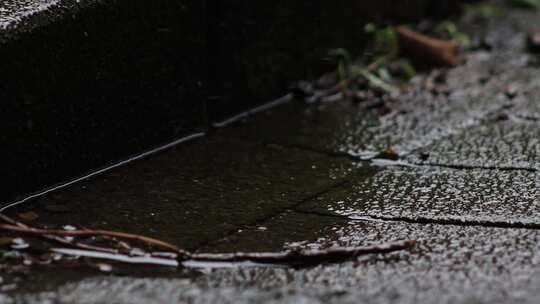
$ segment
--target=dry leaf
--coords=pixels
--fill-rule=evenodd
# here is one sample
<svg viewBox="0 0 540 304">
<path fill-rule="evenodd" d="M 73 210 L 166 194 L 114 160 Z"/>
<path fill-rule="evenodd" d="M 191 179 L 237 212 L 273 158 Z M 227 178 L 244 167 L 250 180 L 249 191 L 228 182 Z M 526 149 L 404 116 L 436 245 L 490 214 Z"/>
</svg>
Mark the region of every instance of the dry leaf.
<svg viewBox="0 0 540 304">
<path fill-rule="evenodd" d="M 453 41 L 447 41 L 434 38 L 416 32 L 404 26 L 400 26 L 395 29 L 398 34 L 400 42 L 400 48 L 402 52 L 406 53 L 407 57 L 419 65 L 440 66 L 455 66 L 459 64 L 459 44 Z"/>
</svg>

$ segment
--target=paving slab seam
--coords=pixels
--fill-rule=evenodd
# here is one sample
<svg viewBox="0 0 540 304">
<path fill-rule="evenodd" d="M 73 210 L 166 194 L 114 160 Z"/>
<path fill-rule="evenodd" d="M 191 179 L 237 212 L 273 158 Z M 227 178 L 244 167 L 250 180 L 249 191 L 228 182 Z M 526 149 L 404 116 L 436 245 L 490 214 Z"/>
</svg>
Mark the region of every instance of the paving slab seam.
<svg viewBox="0 0 540 304">
<path fill-rule="evenodd" d="M 535 168 L 525 167 L 513 167 L 481 166 L 457 165 L 442 164 L 434 163 L 427 163 L 419 164 L 409 163 L 412 165 L 419 167 L 441 168 L 445 168 L 459 170 L 475 170 L 498 171 L 520 171 L 535 172 L 539 171 Z"/>
<path fill-rule="evenodd" d="M 389 161 L 387 165 L 398 166 L 411 166 L 418 167 L 441 168 L 446 168 L 458 170 L 482 170 L 505 171 L 518 171 L 537 172 L 539 169 L 528 167 L 514 167 L 480 166 L 460 165 L 456 165 L 436 163 L 415 163 L 404 160 L 405 156 L 413 155 L 425 147 L 423 146 L 401 156 L 399 161 Z M 253 140 L 242 137 L 234 136 L 235 139 L 250 143 L 257 143 L 265 145 L 274 145 L 286 149 L 295 149 L 307 152 L 315 153 L 326 156 L 349 160 L 358 163 L 374 164 L 374 162 L 382 159 L 374 158 L 364 159 L 346 152 L 318 149 L 302 145 L 294 145 L 278 143 L 271 141 L 264 141 Z"/>
<path fill-rule="evenodd" d="M 230 230 L 220 237 L 213 240 L 208 241 L 201 244 L 194 249 L 196 251 L 209 247 L 221 241 L 234 235 L 239 233 L 239 229 L 250 227 L 261 226 L 270 221 L 271 221 L 279 216 L 287 213 L 288 212 L 293 212 L 297 213 L 296 208 L 301 205 L 331 191 L 335 189 L 343 186 L 351 182 L 345 179 L 327 188 L 305 198 L 292 205 L 282 209 L 272 214 L 270 214 L 262 218 L 251 223 L 247 224 L 242 227 L 237 227 L 234 229 Z"/>
<path fill-rule="evenodd" d="M 439 218 L 417 217 L 413 218 L 407 217 L 390 217 L 367 215 L 361 215 L 363 216 L 346 217 L 352 220 L 372 220 L 384 222 L 399 222 L 415 224 L 432 224 L 454 226 L 461 226 L 472 227 L 476 226 L 490 228 L 517 229 L 540 230 L 540 223 L 509 222 L 501 221 L 477 220 L 454 218 Z"/>
<path fill-rule="evenodd" d="M 530 122 L 534 123 L 539 122 L 540 122 L 540 118 L 531 116 L 529 116 L 521 114 L 512 114 L 511 117 L 516 120 L 518 120 Z"/>
<path fill-rule="evenodd" d="M 528 167 L 511 167 L 483 166 L 457 165 L 434 163 L 423 163 L 419 164 L 411 162 L 404 160 L 395 161 L 383 159 L 375 158 L 367 160 L 358 159 L 357 162 L 363 162 L 373 164 L 377 166 L 392 166 L 401 167 L 434 168 L 443 168 L 466 171 L 471 170 L 498 171 L 516 171 L 537 172 L 539 169 Z M 386 162 L 380 162 L 384 160 Z"/>
<path fill-rule="evenodd" d="M 400 161 L 396 161 L 388 160 L 387 166 L 400 166 L 405 167 L 409 166 L 435 168 L 444 168 L 460 170 L 478 170 L 511 171 L 518 171 L 537 172 L 537 168 L 523 167 L 507 167 L 485 166 L 452 165 L 436 163 L 423 163 L 419 164 L 407 161 L 400 158 Z M 262 142 L 262 144 L 269 145 L 276 145 L 286 149 L 296 149 L 319 154 L 331 157 L 345 159 L 358 163 L 374 164 L 380 166 L 376 161 L 385 160 L 377 158 L 363 159 L 345 152 L 340 152 L 336 151 L 315 149 L 309 147 L 298 145 L 288 145 L 278 144 L 271 142 Z M 401 157 L 413 154 L 415 153 L 413 152 L 401 156 Z M 246 139 L 238 139 L 242 141 Z"/>
<path fill-rule="evenodd" d="M 453 218 L 437 218 L 417 217 L 413 218 L 409 217 L 390 217 L 367 215 L 350 216 L 314 211 L 309 211 L 294 209 L 293 212 L 299 214 L 305 214 L 346 219 L 352 222 L 357 221 L 392 223 L 401 223 L 427 225 L 432 224 L 447 226 L 470 227 L 475 227 L 475 226 L 489 228 L 514 229 L 527 230 L 540 230 L 540 223 L 507 222 L 501 221 L 472 220 Z"/>
</svg>

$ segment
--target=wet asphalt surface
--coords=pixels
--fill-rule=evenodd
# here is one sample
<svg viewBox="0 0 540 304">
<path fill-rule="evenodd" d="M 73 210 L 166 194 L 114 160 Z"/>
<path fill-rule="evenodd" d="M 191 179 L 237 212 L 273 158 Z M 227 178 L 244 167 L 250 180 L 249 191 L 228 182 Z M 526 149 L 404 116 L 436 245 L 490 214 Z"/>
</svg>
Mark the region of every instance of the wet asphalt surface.
<svg viewBox="0 0 540 304">
<path fill-rule="evenodd" d="M 83 272 L 63 269 L 37 269 L 13 280 L 19 286 L 0 297 L 0 302 L 13 303 L 401 303 L 536 303 L 540 292 L 540 220 L 539 165 L 540 71 L 537 58 L 525 51 L 525 31 L 536 26 L 540 19 L 533 12 L 514 12 L 480 28 L 493 50 L 475 50 L 466 55 L 466 63 L 447 72 L 437 71 L 416 77 L 412 86 L 384 109 L 369 109 L 348 101 L 311 105 L 293 101 L 161 154 L 99 176 L 10 211 L 11 215 L 31 210 L 39 215 L 38 224 L 50 226 L 71 224 L 145 234 L 166 240 L 188 249 L 208 252 L 275 251 L 293 247 L 312 248 L 367 245 L 399 240 L 418 240 L 414 249 L 386 255 L 368 255 L 353 261 L 301 269 L 266 267 L 205 268 L 185 270 L 155 270 L 129 266 L 107 275 L 94 271 Z M 386 149 L 392 149 L 400 155 L 399 161 L 366 160 Z"/>
</svg>

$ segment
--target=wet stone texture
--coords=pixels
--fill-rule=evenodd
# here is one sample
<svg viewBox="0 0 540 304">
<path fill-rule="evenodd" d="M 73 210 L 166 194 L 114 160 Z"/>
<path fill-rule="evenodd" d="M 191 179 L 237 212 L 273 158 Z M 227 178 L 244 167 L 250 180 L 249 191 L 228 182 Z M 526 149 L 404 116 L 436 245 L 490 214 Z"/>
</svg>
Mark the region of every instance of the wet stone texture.
<svg viewBox="0 0 540 304">
<path fill-rule="evenodd" d="M 495 228 L 365 222 L 358 221 L 341 228 L 332 234 L 332 244 L 347 245 L 361 245 L 401 239 L 416 239 L 420 242 L 414 250 L 385 256 L 374 255 L 361 258 L 357 261 L 334 265 L 323 265 L 309 269 L 297 270 L 282 268 L 244 268 L 205 270 L 203 275 L 194 280 L 129 279 L 100 277 L 62 286 L 57 293 L 44 293 L 19 298 L 31 303 L 53 300 L 59 303 L 216 303 L 401 303 L 507 303 L 512 302 L 535 303 L 538 295 L 539 254 L 537 248 L 540 237 L 539 231 L 527 230 L 514 230 Z M 326 246 L 327 240 L 320 240 L 319 246 Z"/>
<path fill-rule="evenodd" d="M 496 168 L 538 170 L 540 163 L 540 136 L 540 122 L 520 119 L 519 117 L 510 119 L 505 116 L 501 117 L 505 120 L 482 125 L 467 131 L 467 133 L 451 136 L 434 144 L 421 149 L 418 153 L 410 157 L 409 161 L 421 164 L 442 165 L 461 167 Z M 419 159 L 420 154 L 430 156 L 424 161 Z"/>
<path fill-rule="evenodd" d="M 51 226 L 67 222 L 152 235 L 201 252 L 274 251 L 295 248 L 323 249 L 338 246 L 373 245 L 391 241 L 417 240 L 415 248 L 386 255 L 368 255 L 348 262 L 297 269 L 274 266 L 264 267 L 198 268 L 187 274 L 180 270 L 176 276 L 136 277 L 132 275 L 89 276 L 85 279 L 51 287 L 46 291 L 23 289 L 0 296 L 0 302 L 15 303 L 422 303 L 536 303 L 539 296 L 540 272 L 540 179 L 537 171 L 539 95 L 537 58 L 524 52 L 524 31 L 540 19 L 532 13 L 517 12 L 489 23 L 484 30 L 492 51 L 476 50 L 467 55 L 467 62 L 445 73 L 440 71 L 416 77 L 408 90 L 381 108 L 370 109 L 347 101 L 313 105 L 292 102 L 215 132 L 211 136 L 103 175 L 10 211 L 13 215 L 31 209 L 39 214 L 39 222 Z M 399 152 L 399 162 L 362 161 L 390 148 Z"/>
<path fill-rule="evenodd" d="M 348 223 L 348 219 L 344 218 L 330 216 L 326 216 L 310 213 L 289 211 L 278 215 L 266 221 L 259 226 L 240 230 L 236 233 L 212 243 L 208 246 L 199 250 L 205 252 L 239 252 L 248 250 L 253 251 L 269 252 L 289 249 L 302 248 L 320 248 L 328 244 L 322 244 L 328 235 L 332 235 L 336 231 Z"/>
<path fill-rule="evenodd" d="M 40 223 L 51 226 L 61 223 L 113 230 L 120 230 L 153 236 L 190 249 L 235 231 L 245 226 L 254 225 L 340 183 L 352 167 L 351 161 L 298 150 L 214 137 L 189 144 L 139 163 L 113 171 L 31 203 L 24 207 L 39 214 Z M 364 170 L 368 175 L 374 170 Z"/>
<path fill-rule="evenodd" d="M 296 208 L 305 212 L 319 211 L 324 214 L 335 213 L 352 218 L 376 219 L 400 221 L 437 222 L 458 224 L 505 226 L 517 225 L 540 229 L 540 194 L 538 190 L 540 185 L 540 177 L 537 173 L 523 170 L 498 171 L 474 169 L 465 170 L 423 167 L 390 167 L 386 170 L 381 171 L 371 177 L 349 185 L 345 185 L 328 196 L 321 196 Z"/>
</svg>

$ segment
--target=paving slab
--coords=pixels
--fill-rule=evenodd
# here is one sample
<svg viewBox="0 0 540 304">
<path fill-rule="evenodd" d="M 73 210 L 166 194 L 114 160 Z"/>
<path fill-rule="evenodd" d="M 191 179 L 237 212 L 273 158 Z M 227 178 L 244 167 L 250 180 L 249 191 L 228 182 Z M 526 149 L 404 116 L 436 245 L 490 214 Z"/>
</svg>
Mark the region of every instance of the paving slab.
<svg viewBox="0 0 540 304">
<path fill-rule="evenodd" d="M 536 86 L 529 87 L 525 89 L 518 84 L 515 85 L 518 90 L 521 90 L 522 94 L 518 97 L 521 100 L 509 112 L 510 115 L 522 120 L 531 121 L 536 121 L 540 120 L 540 103 L 538 102 L 538 98 L 540 95 L 540 88 L 538 82 L 535 82 Z"/>
<path fill-rule="evenodd" d="M 150 158 L 90 179 L 30 203 L 15 212 L 33 211 L 39 215 L 39 223 L 45 225 L 66 224 L 125 231 L 158 237 L 183 247 L 194 248 L 209 241 L 223 236 L 245 225 L 250 225 L 276 214 L 342 182 L 342 178 L 347 175 L 352 165 L 351 161 L 298 150 L 227 139 L 217 136 L 196 141 Z M 364 174 L 372 174 L 369 169 Z"/>
<path fill-rule="evenodd" d="M 325 214 L 337 214 L 353 218 L 360 218 L 390 220 L 401 220 L 413 222 L 433 222 L 472 225 L 507 226 L 540 228 L 540 191 L 539 193 L 540 177 L 537 173 L 523 170 L 512 170 L 504 171 L 472 169 L 465 170 L 431 167 L 389 167 L 369 178 L 346 185 L 317 199 L 298 207 L 297 210 L 308 212 L 321 212 Z"/>
<path fill-rule="evenodd" d="M 114 302 L 121 303 L 155 303 L 172 302 L 209 303 L 213 302 L 236 303 L 359 303 L 506 303 L 511 302 L 534 303 L 539 294 L 536 285 L 540 282 L 536 279 L 540 273 L 540 255 L 537 250 L 540 239 L 540 231 L 536 229 L 486 227 L 500 220 L 510 223 L 537 223 L 538 195 L 535 190 L 538 180 L 535 172 L 518 170 L 513 171 L 465 170 L 433 168 L 390 167 L 357 184 L 330 191 L 304 203 L 291 212 L 276 216 L 212 244 L 210 248 L 220 251 L 244 251 L 254 248 L 261 250 L 280 250 L 291 247 L 320 248 L 379 244 L 383 242 L 414 239 L 419 243 L 413 250 L 386 255 L 370 255 L 351 262 L 334 265 L 324 265 L 301 270 L 270 267 L 202 270 L 203 274 L 193 279 L 172 280 L 98 277 L 73 284 L 67 284 L 55 291 L 20 298 L 31 303 L 46 300 L 68 303 L 76 300 L 82 303 Z M 475 226 L 452 225 L 443 220 L 458 218 L 485 222 Z M 431 218 L 443 224 L 404 222 L 405 219 Z M 360 219 L 346 222 L 336 214 Z M 109 286 L 105 290 L 98 286 Z"/>
<path fill-rule="evenodd" d="M 481 125 L 462 133 L 451 136 L 426 147 L 420 149 L 406 159 L 410 162 L 420 164 L 439 165 L 460 167 L 490 168 L 536 170 L 540 167 L 540 122 L 522 117 L 511 117 L 503 116 L 504 120 Z M 525 115 L 539 115 L 532 111 Z"/>
<path fill-rule="evenodd" d="M 301 213 L 291 211 L 287 211 L 265 221 L 254 227 L 247 227 L 232 234 L 209 244 L 198 250 L 204 252 L 244 252 L 248 251 L 253 252 L 272 252 L 301 247 L 308 247 L 314 249 L 320 247 L 327 236 L 336 234 L 335 232 L 348 224 L 349 220 L 344 218 L 318 215 L 319 214 Z"/>
<path fill-rule="evenodd" d="M 515 72 L 503 72 L 504 64 L 497 67 L 497 74 L 501 75 L 499 81 L 499 88 L 502 88 L 509 99 L 506 105 L 499 111 L 493 112 L 484 118 L 482 123 L 459 131 L 416 150 L 406 158 L 410 163 L 464 167 L 507 168 L 518 168 L 535 171 L 538 167 L 538 151 L 540 147 L 537 139 L 539 130 L 540 108 L 537 101 L 540 96 L 540 91 L 537 68 L 526 60 Z"/>
<path fill-rule="evenodd" d="M 227 269 L 201 270 L 205 274 L 193 279 L 176 279 L 172 280 L 101 277 L 88 279 L 78 283 L 66 284 L 55 291 L 14 298 L 24 303 L 39 303 L 46 301 L 57 303 L 226 303 L 458 303 L 535 303 L 539 293 L 537 288 L 540 265 L 540 255 L 536 247 L 540 239 L 540 232 L 535 230 L 480 227 L 466 227 L 426 224 L 389 223 L 354 221 L 335 231 L 330 237 L 304 246 L 353 245 L 363 245 L 395 240 L 418 239 L 418 244 L 413 250 L 387 255 L 370 255 L 342 264 L 326 265 L 300 270 L 284 268 L 253 268 L 247 267 Z"/>
</svg>

